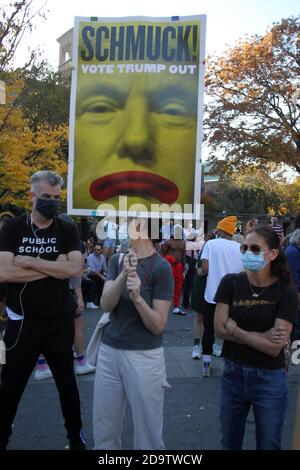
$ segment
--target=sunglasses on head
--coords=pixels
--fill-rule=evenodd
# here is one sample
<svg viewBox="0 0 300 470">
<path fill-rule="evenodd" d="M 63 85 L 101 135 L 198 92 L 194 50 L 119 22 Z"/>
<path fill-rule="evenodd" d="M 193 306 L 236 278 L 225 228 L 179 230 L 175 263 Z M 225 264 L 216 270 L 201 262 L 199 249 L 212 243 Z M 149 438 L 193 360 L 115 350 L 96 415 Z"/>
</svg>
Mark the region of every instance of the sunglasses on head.
<svg viewBox="0 0 300 470">
<path fill-rule="evenodd" d="M 246 244 L 241 244 L 240 247 L 240 251 L 243 255 L 244 254 L 247 252 L 248 248 L 253 254 L 257 255 L 261 254 L 259 253 L 265 251 L 270 251 L 267 249 L 262 249 L 259 245 L 255 244 L 249 245 L 249 246 Z"/>
</svg>

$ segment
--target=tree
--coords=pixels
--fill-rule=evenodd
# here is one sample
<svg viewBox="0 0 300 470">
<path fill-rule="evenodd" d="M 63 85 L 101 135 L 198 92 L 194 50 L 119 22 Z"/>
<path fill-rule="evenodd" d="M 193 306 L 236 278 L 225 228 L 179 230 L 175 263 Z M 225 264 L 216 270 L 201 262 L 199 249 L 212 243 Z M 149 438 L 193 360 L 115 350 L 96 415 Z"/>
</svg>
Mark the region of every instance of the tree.
<svg viewBox="0 0 300 470">
<path fill-rule="evenodd" d="M 216 195 L 215 195 L 211 192 L 207 192 L 207 191 L 203 193 L 201 197 L 201 204 L 204 204 L 206 214 L 207 213 L 216 213 L 221 211 L 220 206 L 220 204 L 218 204 Z"/>
<path fill-rule="evenodd" d="M 37 51 L 32 51 L 24 66 L 13 70 L 13 63 L 16 50 L 25 33 L 32 31 L 34 20 L 43 16 L 40 9 L 33 11 L 34 0 L 21 0 L 12 4 L 8 8 L 0 7 L 0 79 L 6 81 L 7 99 L 5 105 L 0 106 L 0 196 L 1 204 L 11 204 L 24 208 L 30 208 L 30 200 L 28 196 L 30 175 L 40 169 L 51 169 L 65 176 L 67 171 L 67 150 L 68 134 L 66 104 L 68 97 L 68 89 L 64 80 L 48 69 L 44 62 L 36 64 Z"/>
<path fill-rule="evenodd" d="M 211 161 L 216 162 L 222 151 L 225 158 L 224 170 L 243 169 L 250 163 L 267 170 L 269 162 L 287 165 L 300 174 L 300 101 L 295 98 L 295 85 L 299 79 L 300 65 L 300 17 L 284 19 L 281 23 L 277 23 L 263 36 L 256 36 L 246 39 L 227 51 L 223 57 L 209 60 L 206 81 L 206 91 L 208 99 L 204 124 L 206 140 L 211 150 Z"/>
<path fill-rule="evenodd" d="M 54 126 L 67 124 L 69 117 L 70 90 L 71 76 L 65 72 L 54 72 L 44 60 L 24 73 L 25 88 L 28 92 L 24 93 L 20 102 L 23 112 L 23 116 L 29 120 L 31 128 L 36 129 L 42 122 Z"/>
<path fill-rule="evenodd" d="M 34 27 L 34 20 L 39 19 L 44 19 L 45 17 L 42 11 L 44 5 L 37 7 L 33 12 L 33 6 L 37 3 L 33 0 L 20 0 L 8 5 L 0 7 L 0 72 L 7 70 L 11 70 L 16 51 L 21 41 L 26 33 L 30 33 Z M 32 65 L 36 59 L 37 51 L 31 51 L 23 67 L 25 69 Z"/>
<path fill-rule="evenodd" d="M 228 213 L 241 214 L 267 214 L 272 210 L 278 214 L 282 212 L 280 210 L 281 206 L 281 201 L 279 196 L 276 191 L 268 192 L 264 189 L 259 187 L 240 187 L 234 184 L 226 185 L 224 184 L 222 193 L 222 208 L 226 210 Z"/>
<path fill-rule="evenodd" d="M 63 175 L 67 173 L 67 162 L 64 150 L 66 146 L 68 137 L 68 131 L 67 126 L 51 126 L 46 123 L 42 123 L 34 129 L 30 127 L 28 119 L 25 119 L 22 113 L 22 109 L 17 104 L 19 95 L 25 87 L 21 79 L 18 74 L 10 73 L 10 80 L 7 80 L 7 104 L 0 107 L 0 199 L 2 204 L 9 203 L 26 208 L 30 208 L 30 200 L 27 196 L 29 189 L 29 178 L 35 171 L 43 169 L 51 169 Z"/>
<path fill-rule="evenodd" d="M 293 182 L 286 187 L 285 188 L 285 196 L 287 200 L 287 204 L 289 207 L 290 213 L 295 214 L 300 214 L 300 177 L 297 177 Z"/>
<path fill-rule="evenodd" d="M 202 201 L 205 205 L 205 210 L 209 212 L 224 212 L 238 214 L 275 214 L 279 215 L 294 214 L 298 212 L 300 199 L 299 192 L 299 188 L 300 176 L 292 183 L 288 184 L 284 176 L 280 173 L 273 173 L 271 177 L 267 171 L 257 169 L 257 167 L 249 165 L 243 172 L 238 171 L 234 172 L 229 176 L 223 174 L 220 178 L 217 190 L 215 194 L 211 194 L 203 193 Z M 213 208 L 211 199 L 213 199 L 215 205 Z"/>
</svg>

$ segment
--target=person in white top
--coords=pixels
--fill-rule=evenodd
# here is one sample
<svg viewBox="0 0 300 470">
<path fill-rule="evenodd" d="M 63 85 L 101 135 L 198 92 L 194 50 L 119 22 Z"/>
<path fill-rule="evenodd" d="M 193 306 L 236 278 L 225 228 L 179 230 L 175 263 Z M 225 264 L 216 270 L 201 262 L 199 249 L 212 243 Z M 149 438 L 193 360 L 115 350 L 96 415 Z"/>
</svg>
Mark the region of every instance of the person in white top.
<svg viewBox="0 0 300 470">
<path fill-rule="evenodd" d="M 110 257 L 114 255 L 115 251 L 117 234 L 117 230 L 118 228 L 116 223 L 115 222 L 114 217 L 108 217 L 104 224 L 104 231 L 106 235 L 106 236 L 103 242 L 103 254 L 107 261 L 109 261 Z"/>
<path fill-rule="evenodd" d="M 203 360 L 203 377 L 208 377 L 211 372 L 211 356 L 213 351 L 214 333 L 214 314 L 215 306 L 214 297 L 220 282 L 224 275 L 231 273 L 239 273 L 244 269 L 241 261 L 240 244 L 231 239 L 236 229 L 237 218 L 234 216 L 228 216 L 220 221 L 217 225 L 218 234 L 218 238 L 208 241 L 205 245 L 201 257 L 202 262 L 201 267 L 198 271 L 199 275 L 207 275 L 207 282 L 204 297 L 205 297 L 204 310 L 204 331 L 202 340 Z"/>
<path fill-rule="evenodd" d="M 127 240 L 129 237 L 128 233 L 127 218 L 123 217 L 120 217 L 119 221 L 118 234 L 118 238 L 120 242 L 121 244 L 122 242 L 122 240 Z"/>
</svg>

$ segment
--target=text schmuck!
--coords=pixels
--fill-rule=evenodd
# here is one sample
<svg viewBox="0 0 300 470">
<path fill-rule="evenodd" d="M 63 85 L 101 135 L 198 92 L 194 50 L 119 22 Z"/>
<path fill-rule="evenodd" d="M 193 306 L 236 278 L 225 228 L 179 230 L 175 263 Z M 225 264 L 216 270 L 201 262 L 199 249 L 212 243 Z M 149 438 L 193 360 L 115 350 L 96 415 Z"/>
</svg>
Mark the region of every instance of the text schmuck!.
<svg viewBox="0 0 300 470">
<path fill-rule="evenodd" d="M 93 26 L 83 26 L 81 33 L 81 38 L 82 42 L 80 54 L 81 60 L 88 61 L 95 59 L 101 62 L 108 60 L 113 61 L 143 60 L 154 61 L 161 59 L 168 62 L 175 61 L 193 62 L 197 61 L 197 49 L 198 25 L 172 26 L 156 26 L 144 25 L 136 26 L 129 25 L 127 26 L 101 26 L 97 28 Z"/>
</svg>

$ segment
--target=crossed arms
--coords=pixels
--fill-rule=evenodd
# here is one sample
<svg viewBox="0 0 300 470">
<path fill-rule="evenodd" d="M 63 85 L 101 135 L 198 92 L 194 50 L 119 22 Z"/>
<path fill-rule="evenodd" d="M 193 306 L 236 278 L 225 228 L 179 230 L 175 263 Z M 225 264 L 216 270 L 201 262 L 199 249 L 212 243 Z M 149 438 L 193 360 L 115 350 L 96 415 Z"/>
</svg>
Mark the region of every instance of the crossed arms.
<svg viewBox="0 0 300 470">
<path fill-rule="evenodd" d="M 277 357 L 278 356 L 288 340 L 292 330 L 292 322 L 277 318 L 275 321 L 274 327 L 267 331 L 262 333 L 246 331 L 239 327 L 233 319 L 229 317 L 229 305 L 222 303 L 218 303 L 216 306 L 214 318 L 214 328 L 217 337 L 240 344 L 246 345 L 256 350 L 264 353 L 273 357 Z"/>
<path fill-rule="evenodd" d="M 63 280 L 80 275 L 83 268 L 82 254 L 78 251 L 72 251 L 65 255 L 59 255 L 56 261 L 50 261 L 39 258 L 19 255 L 15 256 L 10 252 L 0 252 L 0 282 L 7 282 L 22 283 L 31 282 L 48 277 L 52 277 Z"/>
</svg>

